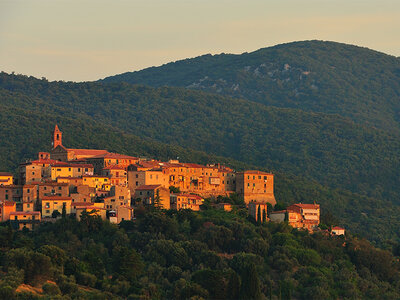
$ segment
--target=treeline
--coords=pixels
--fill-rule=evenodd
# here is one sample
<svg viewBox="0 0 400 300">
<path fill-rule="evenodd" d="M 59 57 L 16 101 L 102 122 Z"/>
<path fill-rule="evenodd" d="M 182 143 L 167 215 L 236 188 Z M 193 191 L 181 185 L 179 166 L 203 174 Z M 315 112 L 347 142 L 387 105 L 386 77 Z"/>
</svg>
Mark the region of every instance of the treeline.
<svg viewBox="0 0 400 300">
<path fill-rule="evenodd" d="M 95 217 L 84 215 L 81 222 L 69 218 L 61 219 L 54 223 L 43 224 L 35 232 L 16 232 L 5 226 L 0 227 L 1 264 L 0 283 L 0 299 L 55 299 L 63 297 L 75 299 L 187 299 L 191 298 L 202 299 L 309 299 L 400 298 L 398 261 L 387 251 L 376 249 L 367 241 L 349 236 L 345 239 L 298 231 L 285 224 L 264 223 L 257 224 L 248 219 L 246 210 L 238 209 L 229 213 L 219 210 L 210 209 L 203 212 L 181 211 L 162 212 L 145 208 L 137 210 L 136 222 L 122 222 L 119 227 Z M 43 292 L 37 290 L 32 293 L 22 289 L 21 284 L 42 288 Z"/>
<path fill-rule="evenodd" d="M 79 102 L 100 102 L 95 89 L 101 85 L 65 83 L 49 83 L 45 81 L 21 76 L 12 76 L 1 73 L 0 85 L 8 89 L 0 89 L 0 171 L 15 171 L 21 161 L 34 158 L 38 151 L 50 150 L 51 133 L 56 122 L 64 133 L 63 140 L 65 146 L 73 148 L 90 148 L 103 149 L 135 156 L 144 156 L 165 160 L 178 157 L 182 162 L 211 163 L 219 162 L 237 170 L 250 169 L 272 170 L 276 174 L 275 191 L 278 201 L 290 204 L 297 202 L 311 203 L 315 201 L 337 219 L 337 223 L 389 250 L 393 247 L 392 241 L 399 241 L 400 211 L 396 197 L 399 186 L 395 183 L 398 176 L 395 151 L 397 141 L 382 139 L 377 148 L 382 147 L 380 152 L 373 148 L 376 140 L 369 135 L 370 146 L 355 137 L 353 141 L 349 132 L 346 142 L 335 139 L 326 150 L 341 152 L 336 154 L 327 154 L 331 163 L 320 158 L 307 157 L 307 151 L 296 152 L 296 147 L 313 147 L 314 140 L 310 137 L 300 145 L 295 144 L 304 136 L 296 136 L 296 119 L 295 115 L 287 120 L 288 125 L 292 123 L 292 135 L 271 126 L 271 131 L 259 139 L 270 145 L 270 149 L 265 149 L 263 154 L 250 142 L 259 136 L 251 136 L 242 147 L 247 149 L 243 156 L 239 155 L 237 160 L 213 154 L 212 148 L 220 144 L 221 148 L 213 153 L 225 153 L 224 147 L 230 151 L 239 151 L 238 147 L 221 132 L 217 135 L 211 128 L 211 123 L 200 122 L 194 125 L 180 125 L 176 118 L 189 119 L 192 114 L 185 113 L 184 108 L 176 104 L 176 114 L 166 105 L 163 110 L 171 113 L 158 117 L 148 117 L 148 128 L 144 129 L 146 122 L 142 120 L 142 127 L 138 126 L 136 130 L 130 129 L 136 117 L 140 117 L 141 104 L 136 111 L 126 118 L 126 127 L 122 128 L 99 116 L 93 117 L 89 115 L 99 110 L 95 107 L 85 110 L 81 109 Z M 150 103 L 159 97 L 163 89 L 158 90 L 124 85 L 115 85 L 128 90 L 120 90 L 122 94 L 130 95 L 126 91 L 137 92 L 144 106 L 146 101 Z M 331 181 L 328 185 L 339 185 L 336 179 L 347 180 L 346 186 L 351 185 L 358 193 L 350 192 L 343 188 L 332 188 L 321 185 L 322 180 L 318 174 Z M 64 92 L 92 88 L 87 94 L 71 96 L 71 104 L 62 96 Z M 154 127 L 164 143 L 145 136 L 152 133 Z M 198 142 L 193 138 L 199 130 L 207 130 L 203 137 Z M 105 98 L 110 97 L 114 92 L 110 87 L 101 92 Z M 375 185 L 374 197 L 359 194 L 370 189 Z M 353 153 L 349 150 L 338 150 L 335 140 L 343 147 L 352 147 Z M 173 94 L 160 102 L 165 103 L 177 92 L 173 89 L 168 89 Z M 123 111 L 126 107 L 116 104 L 114 108 Z M 250 126 L 258 126 L 256 122 L 249 125 L 244 124 L 244 130 Z M 257 152 L 261 157 L 259 162 L 253 157 Z M 45 93 L 46 97 L 40 98 L 39 93 Z M 230 147 L 223 145 L 224 138 Z M 355 163 L 364 156 L 361 164 Z M 161 127 L 157 123 L 170 125 Z M 120 119 L 116 112 L 115 119 Z M 318 181 L 311 178 L 318 176 Z M 161 132 L 169 131 L 162 136 Z M 162 112 L 162 108 L 154 109 Z M 197 97 L 201 94 L 192 93 Z M 382 200 L 383 196 L 389 200 Z M 181 121 L 186 124 L 190 121 Z"/>
<path fill-rule="evenodd" d="M 205 55 L 191 59 L 187 59 L 135 72 L 129 72 L 105 78 L 104 82 L 123 82 L 148 85 L 153 87 L 170 86 L 190 88 L 248 100 L 278 107 L 297 108 L 306 111 L 338 114 L 350 118 L 354 121 L 387 130 L 399 132 L 400 126 L 398 113 L 400 109 L 400 59 L 392 56 L 365 48 L 333 42 L 313 41 L 303 41 L 278 45 L 239 55 L 226 54 L 214 55 Z"/>
<path fill-rule="evenodd" d="M 356 125 L 348 119 L 335 115 L 307 113 L 298 110 L 271 108 L 257 103 L 177 88 L 151 88 L 126 84 L 74 83 L 53 82 L 20 76 L 14 76 L 3 73 L 0 76 L 0 106 L 11 110 L 2 125 L 7 128 L 8 124 L 12 119 L 14 109 L 23 109 L 32 113 L 50 115 L 60 119 L 66 116 L 73 119 L 92 121 L 110 125 L 126 133 L 204 152 L 237 160 L 276 172 L 295 174 L 308 179 L 313 179 L 326 186 L 343 189 L 373 197 L 386 199 L 397 203 L 400 194 L 399 177 L 400 159 L 398 155 L 400 148 L 400 140 L 397 134 L 390 134 L 380 130 Z M 65 134 L 67 145 L 73 145 L 75 137 Z M 3 133 L 4 139 L 9 138 Z"/>
</svg>

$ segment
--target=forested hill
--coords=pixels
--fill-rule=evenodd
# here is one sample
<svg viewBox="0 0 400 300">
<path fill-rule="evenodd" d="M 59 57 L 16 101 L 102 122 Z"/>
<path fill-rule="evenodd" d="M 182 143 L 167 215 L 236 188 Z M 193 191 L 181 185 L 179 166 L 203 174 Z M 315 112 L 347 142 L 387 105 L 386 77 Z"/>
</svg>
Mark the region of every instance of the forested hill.
<svg viewBox="0 0 400 300">
<path fill-rule="evenodd" d="M 206 91 L 254 101 L 278 107 L 297 108 L 306 111 L 333 113 L 348 117 L 357 122 L 388 130 L 400 131 L 400 59 L 365 48 L 333 42 L 311 41 L 304 41 L 278 45 L 239 55 L 228 54 L 206 55 L 174 62 L 158 67 L 154 67 L 135 72 L 129 72 L 105 78 L 103 82 L 124 82 L 154 86 L 175 86 Z"/>
<path fill-rule="evenodd" d="M 368 242 L 348 235 L 346 239 L 298 231 L 283 223 L 272 223 L 256 224 L 246 218 L 247 209 L 240 209 L 229 212 L 213 209 L 197 212 L 187 210 L 163 212 L 137 209 L 135 222 L 124 221 L 118 226 L 83 213 L 80 223 L 72 218 L 63 218 L 54 223 L 45 223 L 33 232 L 12 232 L 11 227 L 0 226 L 1 267 L 0 278 L 0 299 L 240 299 L 305 299 L 309 300 L 332 299 L 400 299 L 400 276 L 398 258 L 385 251 L 375 248 Z"/>
<path fill-rule="evenodd" d="M 154 139 L 168 144 L 177 145 L 233 159 L 274 171 L 289 173 L 313 179 L 327 186 L 345 189 L 375 197 L 388 199 L 397 203 L 400 195 L 399 175 L 400 163 L 400 140 L 397 135 L 386 133 L 380 130 L 357 125 L 342 116 L 317 113 L 309 113 L 293 109 L 271 108 L 258 103 L 178 88 L 153 88 L 120 83 L 115 84 L 50 82 L 22 76 L 15 76 L 2 73 L 0 77 L 1 105 L 43 113 L 68 116 L 72 118 L 94 120 L 113 126 L 126 133 Z"/>
<path fill-rule="evenodd" d="M 279 201 L 290 203 L 301 201 L 320 203 L 340 220 L 341 224 L 364 236 L 381 243 L 386 239 L 397 239 L 400 226 L 398 156 L 400 145 L 396 137 L 377 130 L 359 126 L 342 117 L 300 111 L 291 109 L 268 108 L 261 104 L 176 88 L 151 88 L 126 84 L 77 83 L 50 82 L 33 78 L 0 73 L 0 171 L 13 171 L 20 161 L 33 157 L 36 151 L 49 149 L 51 131 L 57 121 L 64 134 L 65 145 L 71 147 L 105 148 L 109 150 L 132 155 L 143 155 L 163 159 L 173 158 L 179 156 L 181 160 L 201 163 L 214 162 L 226 163 L 236 169 L 255 168 L 274 171 L 277 175 L 276 182 L 276 194 Z"/>
</svg>

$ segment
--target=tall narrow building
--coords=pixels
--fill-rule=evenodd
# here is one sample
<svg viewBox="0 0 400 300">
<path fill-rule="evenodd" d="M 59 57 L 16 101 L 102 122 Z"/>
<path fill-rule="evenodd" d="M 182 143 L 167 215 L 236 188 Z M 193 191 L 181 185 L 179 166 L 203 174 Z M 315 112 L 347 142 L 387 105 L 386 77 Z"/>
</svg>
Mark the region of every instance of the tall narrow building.
<svg viewBox="0 0 400 300">
<path fill-rule="evenodd" d="M 52 147 L 54 150 L 57 146 L 61 145 L 62 147 L 62 133 L 59 129 L 56 123 L 52 138 Z"/>
</svg>

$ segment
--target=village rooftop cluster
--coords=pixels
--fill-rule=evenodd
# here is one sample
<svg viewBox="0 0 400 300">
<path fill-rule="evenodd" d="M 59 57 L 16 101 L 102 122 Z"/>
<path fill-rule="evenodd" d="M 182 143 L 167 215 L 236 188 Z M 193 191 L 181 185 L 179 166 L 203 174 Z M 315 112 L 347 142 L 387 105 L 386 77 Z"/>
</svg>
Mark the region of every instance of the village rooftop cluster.
<svg viewBox="0 0 400 300">
<path fill-rule="evenodd" d="M 253 170 L 238 172 L 220 164 L 204 165 L 189 163 L 182 163 L 175 159 L 165 162 L 113 153 L 103 150 L 66 148 L 62 143 L 62 133 L 56 125 L 52 135 L 52 148 L 50 152 L 39 152 L 37 159 L 20 164 L 18 178 L 14 178 L 13 174 L 0 171 L 0 222 L 9 221 L 15 229 L 26 228 L 32 230 L 42 222 L 54 220 L 62 215 L 75 215 L 79 221 L 83 212 L 92 215 L 96 215 L 113 223 L 119 223 L 124 220 L 134 220 L 134 209 L 139 205 L 152 205 L 164 209 L 190 209 L 196 211 L 200 210 L 205 198 L 230 195 L 236 193 L 245 200 L 249 213 L 256 221 L 263 222 L 269 220 L 279 222 L 288 221 L 291 226 L 312 231 L 318 227 L 320 219 L 320 208 L 318 204 L 293 204 L 283 211 L 268 212 L 268 203 L 274 206 L 276 202 L 274 195 L 274 174 Z M 232 204 L 220 203 L 217 207 L 228 211 L 232 210 Z M 338 234 L 342 234 L 342 228 L 334 228 Z"/>
</svg>

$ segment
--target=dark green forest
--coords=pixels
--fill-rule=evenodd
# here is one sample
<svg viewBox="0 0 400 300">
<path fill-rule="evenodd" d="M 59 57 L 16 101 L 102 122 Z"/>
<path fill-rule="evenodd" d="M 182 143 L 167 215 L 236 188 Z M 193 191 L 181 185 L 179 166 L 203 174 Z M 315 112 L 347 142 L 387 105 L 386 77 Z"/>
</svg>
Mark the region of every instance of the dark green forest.
<svg viewBox="0 0 400 300">
<path fill-rule="evenodd" d="M 165 86 L 174 86 L 206 91 L 262 103 L 270 106 L 296 108 L 306 111 L 336 114 L 347 117 L 356 122 L 399 133 L 400 125 L 400 59 L 389 55 L 361 47 L 334 42 L 312 41 L 303 41 L 278 45 L 239 55 L 228 54 L 208 55 L 178 61 L 134 72 L 129 72 L 105 78 L 103 82 L 124 82 L 147 85 L 156 87 Z"/>
<path fill-rule="evenodd" d="M 298 231 L 283 223 L 272 223 L 256 224 L 247 218 L 247 210 L 239 208 L 230 213 L 210 208 L 202 212 L 182 211 L 161 212 L 153 209 L 142 208 L 136 211 L 137 221 L 122 222 L 119 227 L 97 217 L 84 215 L 79 223 L 73 218 L 63 218 L 54 223 L 43 224 L 34 232 L 16 232 L 6 225 L 0 228 L 1 265 L 0 280 L 0 299 L 7 299 L 319 299 L 398 299 L 400 295 L 399 262 L 390 252 L 374 248 L 368 241 L 348 235 L 347 239 Z M 15 292 L 22 283 L 43 288 L 43 293 Z"/>
<path fill-rule="evenodd" d="M 400 148 L 400 140 L 397 134 L 359 125 L 343 117 L 319 113 L 309 113 L 293 109 L 274 108 L 252 102 L 177 88 L 152 88 L 127 84 L 75 83 L 53 82 L 20 76 L 9 75 L 2 73 L 0 77 L 0 106 L 10 109 L 15 108 L 54 115 L 54 117 L 63 116 L 81 120 L 92 120 L 115 127 L 125 133 L 147 138 L 170 144 L 229 158 L 276 172 L 288 173 L 315 180 L 323 185 L 348 190 L 368 196 L 388 200 L 398 204 L 400 193 L 399 177 L 400 159 L 398 155 Z M 71 146 L 75 137 L 70 136 Z"/>
<path fill-rule="evenodd" d="M 171 88 L 154 89 L 126 84 L 103 85 L 98 83 L 87 83 L 83 84 L 55 82 L 1 73 L 0 78 L 0 170 L 5 171 L 16 171 L 19 162 L 35 157 L 38 151 L 50 150 L 50 136 L 56 122 L 64 133 L 63 140 L 66 147 L 97 148 L 137 156 L 144 156 L 165 160 L 178 157 L 185 162 L 210 163 L 221 162 L 237 170 L 250 169 L 272 170 L 276 174 L 275 191 L 278 201 L 289 204 L 296 202 L 321 203 L 324 212 L 329 212 L 337 218 L 337 223 L 387 249 L 393 249 L 390 239 L 396 243 L 399 239 L 400 217 L 398 174 L 398 141 L 394 137 L 376 129 L 365 128 L 341 117 L 284 109 L 268 108 L 262 105 L 198 92 Z M 241 136 L 237 140 L 230 138 L 229 134 Z"/>
</svg>

